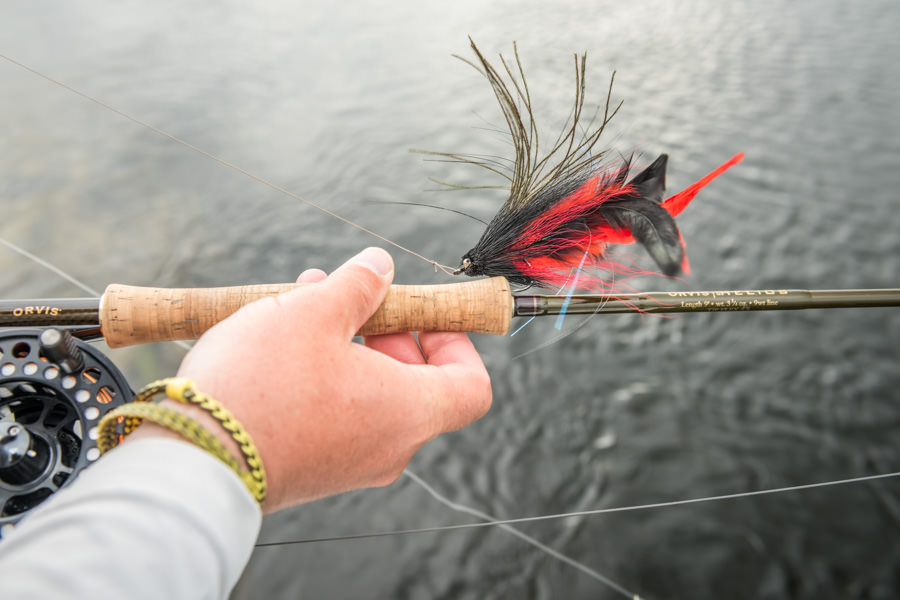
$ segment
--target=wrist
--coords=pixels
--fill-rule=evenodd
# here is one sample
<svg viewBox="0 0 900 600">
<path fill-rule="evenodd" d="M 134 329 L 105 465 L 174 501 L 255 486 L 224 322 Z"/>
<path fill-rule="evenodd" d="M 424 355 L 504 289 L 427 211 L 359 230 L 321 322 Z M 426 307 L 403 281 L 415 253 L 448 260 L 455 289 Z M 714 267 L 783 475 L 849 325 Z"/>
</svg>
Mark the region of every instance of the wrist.
<svg viewBox="0 0 900 600">
<path fill-rule="evenodd" d="M 195 420 L 217 438 L 229 452 L 236 458 L 243 469 L 247 469 L 248 465 L 237 442 L 226 432 L 219 422 L 203 409 L 197 406 L 185 403 L 166 397 L 160 401 L 159 405 L 181 413 Z M 179 440 L 189 444 L 193 443 L 181 434 L 159 424 L 149 421 L 144 421 L 134 432 L 126 437 L 122 443 L 126 443 L 130 440 L 154 437 L 162 437 Z"/>
<path fill-rule="evenodd" d="M 148 421 L 167 430 L 165 433 L 151 427 L 145 428 L 139 437 L 164 436 L 174 439 L 180 437 L 212 454 L 231 468 L 261 505 L 266 498 L 267 480 L 262 460 L 248 432 L 224 405 L 196 389 L 193 381 L 183 378 L 170 378 L 153 382 L 144 387 L 130 403 L 112 410 L 101 419 L 99 426 L 98 446 L 103 453 L 116 446 Z"/>
</svg>

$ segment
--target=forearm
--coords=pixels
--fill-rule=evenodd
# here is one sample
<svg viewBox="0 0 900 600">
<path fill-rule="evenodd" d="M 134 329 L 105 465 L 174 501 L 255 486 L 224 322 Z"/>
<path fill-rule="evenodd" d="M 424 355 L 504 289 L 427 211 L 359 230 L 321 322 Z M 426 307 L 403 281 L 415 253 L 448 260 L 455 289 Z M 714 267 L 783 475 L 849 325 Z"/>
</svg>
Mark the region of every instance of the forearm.
<svg viewBox="0 0 900 600">
<path fill-rule="evenodd" d="M 247 562 L 260 527 L 261 513 L 258 505 L 232 471 L 214 457 L 185 442 L 158 438 L 133 441 L 116 449 L 80 475 L 78 480 L 43 504 L 0 543 L 0 574 L 4 598 L 92 598 L 114 597 L 143 598 L 227 598 Z"/>
</svg>

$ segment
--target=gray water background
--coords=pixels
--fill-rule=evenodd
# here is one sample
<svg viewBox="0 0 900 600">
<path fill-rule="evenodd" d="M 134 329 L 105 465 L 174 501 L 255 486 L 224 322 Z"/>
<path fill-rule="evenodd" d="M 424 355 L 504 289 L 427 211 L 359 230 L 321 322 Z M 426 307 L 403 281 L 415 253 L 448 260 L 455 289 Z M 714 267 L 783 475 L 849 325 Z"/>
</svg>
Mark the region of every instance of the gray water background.
<svg viewBox="0 0 900 600">
<path fill-rule="evenodd" d="M 450 54 L 468 55 L 467 34 L 491 57 L 518 44 L 542 123 L 551 133 L 567 115 L 572 95 L 572 52 L 589 51 L 588 97 L 601 103 L 612 71 L 617 70 L 614 98 L 626 100 L 604 140 L 608 149 L 650 160 L 662 151 L 670 153 L 669 189 L 680 190 L 739 150 L 748 158 L 705 190 L 680 218 L 694 272 L 686 281 L 640 279 L 638 289 L 825 288 L 900 286 L 900 65 L 900 6 L 894 1 L 629 2 L 396 2 L 208 3 L 193 1 L 4 3 L 0 8 L 0 51 L 443 263 L 454 264 L 480 235 L 480 224 L 450 212 L 387 204 L 392 201 L 438 203 L 488 219 L 502 200 L 502 192 L 426 193 L 428 176 L 461 183 L 498 183 L 476 171 L 423 161 L 408 148 L 508 154 L 499 114 L 486 82 Z M 817 482 L 898 470 L 900 310 L 867 309 L 784 313 L 690 315 L 669 319 L 630 315 L 596 318 L 548 348 L 540 346 L 557 335 L 552 322 L 535 322 L 513 338 L 474 337 L 492 375 L 495 400 L 491 414 L 464 431 L 441 437 L 418 454 L 409 467 L 450 498 L 506 518 L 649 503 Z M 0 63 L 0 234 L 99 289 L 111 282 L 174 287 L 290 281 L 305 267 L 333 268 L 374 239 L 5 62 Z M 647 598 L 895 598 L 900 594 L 900 483 L 885 482 L 522 525 L 521 529 Z M 617 598 L 616 592 L 497 528 L 258 549 L 233 598 Z M 261 539 L 303 539 L 471 522 L 437 502 L 407 478 L 387 488 L 350 493 L 267 518 Z M 0 289 L 3 297 L 83 296 L 83 291 L 0 247 Z M 111 353 L 134 386 L 175 371 L 183 350 L 162 344 Z M 398 283 L 445 281 L 428 264 L 394 251 Z"/>
</svg>

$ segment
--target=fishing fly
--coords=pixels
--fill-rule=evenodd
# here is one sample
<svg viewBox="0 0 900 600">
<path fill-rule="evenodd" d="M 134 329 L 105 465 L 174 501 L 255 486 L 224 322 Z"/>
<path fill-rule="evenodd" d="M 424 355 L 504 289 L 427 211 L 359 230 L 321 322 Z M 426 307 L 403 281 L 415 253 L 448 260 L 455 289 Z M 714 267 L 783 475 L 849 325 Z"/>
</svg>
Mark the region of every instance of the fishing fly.
<svg viewBox="0 0 900 600">
<path fill-rule="evenodd" d="M 638 243 L 650 254 L 661 274 L 672 278 L 690 272 L 684 240 L 674 220 L 705 185 L 744 158 L 741 152 L 683 191 L 664 199 L 668 155 L 663 154 L 634 176 L 634 156 L 607 162 L 603 153 L 595 150 L 603 130 L 621 106 L 621 102 L 611 111 L 612 78 L 601 118 L 598 111 L 584 124 L 586 55 L 575 55 L 575 99 L 571 113 L 548 153 L 542 155 L 530 94 L 516 45 L 514 66 L 500 54 L 501 70 L 494 67 L 470 39 L 476 62 L 459 57 L 486 77 L 499 104 L 511 137 L 514 153 L 511 174 L 494 161 L 471 155 L 433 153 L 453 160 L 485 168 L 508 179 L 511 194 L 488 224 L 475 246 L 465 253 L 455 274 L 474 276 L 505 276 L 511 283 L 548 288 L 581 288 L 596 292 L 612 292 L 612 283 L 598 273 L 614 273 L 621 280 L 651 272 L 610 255 L 611 246 Z"/>
</svg>

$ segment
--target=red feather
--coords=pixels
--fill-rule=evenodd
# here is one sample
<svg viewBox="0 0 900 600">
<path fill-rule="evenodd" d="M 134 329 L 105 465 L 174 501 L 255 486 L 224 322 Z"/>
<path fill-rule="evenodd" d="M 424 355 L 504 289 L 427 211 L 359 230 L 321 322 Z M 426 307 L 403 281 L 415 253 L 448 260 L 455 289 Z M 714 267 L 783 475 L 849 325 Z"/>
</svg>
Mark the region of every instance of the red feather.
<svg viewBox="0 0 900 600">
<path fill-rule="evenodd" d="M 469 62 L 489 80 L 509 130 L 516 155 L 510 175 L 504 174 L 497 161 L 464 155 L 441 154 L 451 159 L 478 165 L 508 178 L 511 195 L 486 228 L 477 244 L 463 255 L 459 271 L 471 275 L 503 276 L 519 284 L 610 291 L 632 277 L 654 272 L 641 267 L 633 257 L 619 255 L 610 259 L 609 246 L 639 243 L 655 261 L 662 275 L 675 276 L 690 271 L 683 238 L 674 220 L 706 184 L 744 158 L 738 154 L 685 190 L 663 200 L 667 155 L 662 155 L 636 176 L 630 178 L 631 160 L 614 167 L 596 168 L 603 155 L 593 149 L 603 129 L 618 109 L 611 111 L 609 93 L 602 121 L 593 119 L 586 126 L 580 122 L 584 105 L 585 55 L 575 57 L 575 103 L 568 122 L 547 154 L 538 155 L 537 130 L 531 108 L 531 99 L 517 51 L 514 63 L 508 63 L 501 55 L 502 70 L 495 69 L 472 43 L 477 62 Z"/>
<path fill-rule="evenodd" d="M 502 210 L 491 222 L 478 244 L 463 257 L 463 269 L 470 274 L 503 275 L 514 281 L 548 287 L 570 286 L 597 291 L 610 291 L 613 282 L 596 271 L 609 272 L 621 288 L 623 280 L 653 272 L 638 265 L 636 261 L 621 257 L 609 258 L 609 246 L 640 243 L 646 247 L 665 275 L 687 274 L 690 269 L 683 238 L 672 217 L 681 212 L 705 185 L 743 158 L 743 154 L 737 154 L 717 169 L 684 190 L 662 202 L 667 157 L 663 155 L 631 181 L 627 181 L 630 168 L 628 163 L 618 169 L 606 169 L 589 177 L 582 184 L 562 186 L 573 191 L 555 195 L 552 188 L 516 211 Z M 576 269 L 578 281 L 572 284 Z M 591 267 L 586 274 L 583 267 Z"/>
<path fill-rule="evenodd" d="M 663 202 L 662 206 L 674 217 L 678 216 L 686 207 L 701 189 L 714 179 L 731 167 L 742 161 L 744 157 L 744 153 L 742 152 L 737 154 L 719 167 L 695 183 L 684 190 L 672 196 Z"/>
</svg>

